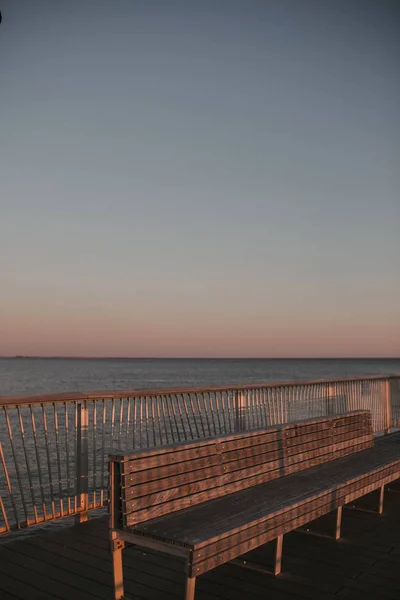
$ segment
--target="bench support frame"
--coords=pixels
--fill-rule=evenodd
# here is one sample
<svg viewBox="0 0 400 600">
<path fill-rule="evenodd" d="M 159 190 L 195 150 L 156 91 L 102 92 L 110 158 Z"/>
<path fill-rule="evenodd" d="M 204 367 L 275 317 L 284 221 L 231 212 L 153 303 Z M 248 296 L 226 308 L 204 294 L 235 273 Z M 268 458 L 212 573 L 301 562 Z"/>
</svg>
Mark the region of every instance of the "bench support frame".
<svg viewBox="0 0 400 600">
<path fill-rule="evenodd" d="M 334 531 L 333 536 L 327 533 L 319 532 L 315 530 L 308 528 L 305 526 L 296 529 L 295 532 L 307 535 L 311 535 L 317 537 L 332 539 L 336 540 L 340 539 L 341 535 L 342 513 L 343 506 L 339 506 L 336 510 L 336 522 Z"/>
<path fill-rule="evenodd" d="M 379 500 L 378 507 L 377 511 L 372 509 L 357 506 L 353 504 L 354 505 L 346 505 L 344 508 L 348 510 L 352 510 L 360 512 L 364 512 L 373 514 L 377 514 L 381 515 L 383 513 L 384 499 L 385 485 L 381 485 L 378 489 L 379 489 Z"/>
<path fill-rule="evenodd" d="M 239 558 L 231 560 L 229 563 L 240 567 L 270 575 L 276 576 L 280 574 L 282 570 L 282 559 L 283 537 L 283 533 L 276 538 L 276 545 L 274 566 L 273 570 L 267 568 L 260 564 L 249 561 Z"/>
</svg>

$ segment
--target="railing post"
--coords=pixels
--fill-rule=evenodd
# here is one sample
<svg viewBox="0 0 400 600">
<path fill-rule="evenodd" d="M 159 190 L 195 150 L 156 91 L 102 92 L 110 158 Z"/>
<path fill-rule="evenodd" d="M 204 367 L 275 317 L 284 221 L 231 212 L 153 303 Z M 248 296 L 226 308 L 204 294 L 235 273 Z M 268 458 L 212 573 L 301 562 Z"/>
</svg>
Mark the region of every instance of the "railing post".
<svg viewBox="0 0 400 600">
<path fill-rule="evenodd" d="M 237 432 L 244 431 L 246 427 L 245 426 L 245 419 L 246 399 L 245 394 L 241 391 L 238 390 L 234 392 L 235 412 L 235 431 Z"/>
<path fill-rule="evenodd" d="M 392 418 L 391 401 L 391 379 L 387 378 L 385 381 L 385 434 L 389 434 L 391 429 Z"/>
<path fill-rule="evenodd" d="M 87 401 L 77 404 L 77 416 L 76 425 L 77 429 L 76 442 L 76 487 L 77 509 L 79 511 L 75 518 L 75 524 L 83 523 L 88 520 L 88 408 Z"/>
</svg>

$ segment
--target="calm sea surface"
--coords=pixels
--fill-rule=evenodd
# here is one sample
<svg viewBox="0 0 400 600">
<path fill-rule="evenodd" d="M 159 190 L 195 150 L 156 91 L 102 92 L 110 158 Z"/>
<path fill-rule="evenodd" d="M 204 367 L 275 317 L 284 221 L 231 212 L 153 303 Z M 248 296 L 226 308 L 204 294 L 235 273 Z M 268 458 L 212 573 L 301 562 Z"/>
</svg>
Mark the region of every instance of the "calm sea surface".
<svg viewBox="0 0 400 600">
<path fill-rule="evenodd" d="M 47 393 L 65 391 L 80 391 L 133 388 L 210 385 L 223 385 L 306 379 L 335 378 L 370 375 L 383 375 L 400 374 L 400 359 L 195 359 L 16 359 L 2 358 L 0 362 L 0 395 Z"/>
</svg>

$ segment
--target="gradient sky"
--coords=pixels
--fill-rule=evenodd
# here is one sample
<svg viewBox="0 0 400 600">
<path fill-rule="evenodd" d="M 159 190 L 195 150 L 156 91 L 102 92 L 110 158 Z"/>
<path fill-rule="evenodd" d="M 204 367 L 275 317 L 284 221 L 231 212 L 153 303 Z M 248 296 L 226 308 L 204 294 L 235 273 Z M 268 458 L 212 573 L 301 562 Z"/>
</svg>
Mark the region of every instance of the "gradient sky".
<svg viewBox="0 0 400 600">
<path fill-rule="evenodd" d="M 289 357 L 298 356 L 400 356 L 400 35 L 400 2 L 393 0 L 245 0 L 238 1 L 68 0 L 1 0 L 3 20 L 0 31 L 0 355 L 185 356 Z"/>
</svg>

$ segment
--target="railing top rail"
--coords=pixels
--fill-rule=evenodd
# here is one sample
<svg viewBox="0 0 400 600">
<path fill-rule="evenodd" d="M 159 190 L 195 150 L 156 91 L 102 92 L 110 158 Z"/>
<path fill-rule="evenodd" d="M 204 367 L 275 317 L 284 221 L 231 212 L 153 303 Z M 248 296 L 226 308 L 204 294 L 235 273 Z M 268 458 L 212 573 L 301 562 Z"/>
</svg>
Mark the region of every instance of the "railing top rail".
<svg viewBox="0 0 400 600">
<path fill-rule="evenodd" d="M 274 382 L 255 383 L 245 384 L 234 384 L 226 386 L 199 386 L 164 388 L 148 388 L 134 389 L 106 390 L 82 392 L 70 392 L 27 395 L 0 396 L 0 407 L 5 406 L 44 404 L 61 404 L 67 402 L 77 402 L 87 400 L 159 396 L 177 395 L 195 393 L 229 392 L 282 387 L 291 387 L 320 384 L 333 384 L 338 383 L 385 380 L 393 378 L 400 378 L 400 374 L 394 374 L 390 375 L 383 375 L 343 378 L 316 379 L 314 380 L 290 380 Z"/>
</svg>

